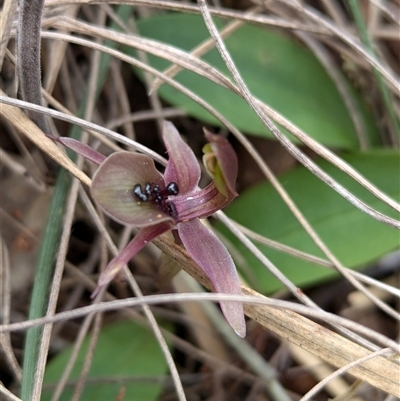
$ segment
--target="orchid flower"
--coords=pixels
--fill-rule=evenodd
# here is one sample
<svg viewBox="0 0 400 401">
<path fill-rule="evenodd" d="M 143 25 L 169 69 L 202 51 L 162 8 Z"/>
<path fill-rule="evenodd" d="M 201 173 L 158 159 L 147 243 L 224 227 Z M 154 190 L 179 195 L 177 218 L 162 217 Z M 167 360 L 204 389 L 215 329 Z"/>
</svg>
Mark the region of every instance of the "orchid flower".
<svg viewBox="0 0 400 401">
<path fill-rule="evenodd" d="M 89 148 L 64 139 L 63 143 L 100 165 L 93 178 L 91 190 L 93 196 L 105 213 L 115 220 L 126 225 L 133 225 L 141 229 L 129 243 L 107 266 L 100 276 L 96 293 L 113 279 L 123 266 L 129 262 L 135 254 L 156 237 L 170 230 L 176 230 L 182 243 L 193 259 L 209 278 L 216 293 L 241 294 L 239 278 L 232 258 L 223 244 L 215 234 L 201 222 L 200 218 L 208 217 L 228 204 L 237 196 L 235 185 L 238 169 L 237 157 L 233 149 L 226 139 L 205 130 L 206 137 L 209 142 L 203 149 L 204 155 L 203 160 L 207 171 L 214 180 L 202 190 L 198 186 L 201 173 L 199 164 L 191 148 L 185 143 L 172 123 L 165 121 L 163 129 L 163 138 L 169 158 L 163 175 L 156 169 L 153 159 L 145 155 L 129 152 L 116 152 L 105 158 Z M 228 322 L 238 335 L 244 337 L 245 333 L 245 324 L 242 303 L 224 301 L 219 304 Z"/>
</svg>

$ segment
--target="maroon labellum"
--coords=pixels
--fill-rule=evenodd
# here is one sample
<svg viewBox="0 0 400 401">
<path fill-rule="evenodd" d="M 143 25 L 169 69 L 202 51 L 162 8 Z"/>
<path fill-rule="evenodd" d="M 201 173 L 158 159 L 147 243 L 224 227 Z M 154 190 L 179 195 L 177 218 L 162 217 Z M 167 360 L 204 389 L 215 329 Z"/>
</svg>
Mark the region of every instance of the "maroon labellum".
<svg viewBox="0 0 400 401">
<path fill-rule="evenodd" d="M 161 190 L 159 184 L 152 184 L 147 181 L 144 185 L 143 190 L 141 184 L 137 184 L 134 186 L 133 193 L 141 202 L 151 202 L 155 204 L 163 213 L 169 214 L 172 218 L 176 219 L 177 215 L 176 208 L 172 201 L 168 201 L 168 196 L 179 195 L 179 190 L 178 185 L 174 182 L 169 183 L 166 188 Z"/>
</svg>

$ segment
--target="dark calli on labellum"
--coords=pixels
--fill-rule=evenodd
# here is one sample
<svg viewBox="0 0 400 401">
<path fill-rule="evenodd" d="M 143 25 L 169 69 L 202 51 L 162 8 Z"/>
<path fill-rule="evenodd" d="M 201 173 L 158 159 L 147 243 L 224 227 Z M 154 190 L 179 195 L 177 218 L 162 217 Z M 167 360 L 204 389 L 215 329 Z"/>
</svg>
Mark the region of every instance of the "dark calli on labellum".
<svg viewBox="0 0 400 401">
<path fill-rule="evenodd" d="M 203 148 L 204 154 L 203 161 L 213 181 L 206 187 L 202 189 L 198 187 L 201 171 L 194 153 L 184 141 L 172 123 L 165 121 L 163 129 L 163 138 L 169 159 L 163 176 L 156 168 L 153 159 L 145 155 L 129 152 L 116 152 L 106 158 L 87 146 L 64 138 L 60 142 L 100 165 L 93 178 L 91 190 L 94 198 L 105 212 L 113 219 L 123 224 L 137 226 L 140 230 L 129 243 L 107 266 L 100 276 L 96 292 L 111 281 L 125 264 L 129 262 L 135 254 L 156 237 L 170 230 L 176 230 L 182 243 L 193 259 L 209 278 L 216 292 L 220 293 L 240 295 L 241 291 L 239 279 L 233 260 L 226 248 L 215 234 L 201 222 L 200 218 L 208 217 L 228 204 L 237 196 L 235 185 L 238 169 L 237 157 L 232 147 L 226 139 L 206 131 L 205 135 L 209 143 Z M 219 304 L 228 322 L 240 337 L 244 337 L 246 330 L 242 303 L 224 301 Z"/>
</svg>

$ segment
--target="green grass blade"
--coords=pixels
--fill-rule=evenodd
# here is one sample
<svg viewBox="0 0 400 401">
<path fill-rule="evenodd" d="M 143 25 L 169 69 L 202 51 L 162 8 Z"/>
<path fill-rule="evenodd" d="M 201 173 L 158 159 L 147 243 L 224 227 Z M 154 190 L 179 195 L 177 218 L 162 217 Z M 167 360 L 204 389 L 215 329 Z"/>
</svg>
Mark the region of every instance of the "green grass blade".
<svg viewBox="0 0 400 401">
<path fill-rule="evenodd" d="M 52 279 L 55 260 L 61 235 L 67 195 L 69 191 L 71 180 L 70 174 L 63 169 L 59 172 L 50 206 L 47 222 L 43 236 L 31 298 L 29 315 L 29 319 L 34 319 L 44 316 L 47 306 L 50 287 Z M 41 327 L 35 327 L 27 331 L 23 364 L 23 372 L 21 390 L 21 398 L 27 401 L 31 399 L 32 392 L 41 337 L 43 331 Z"/>
</svg>

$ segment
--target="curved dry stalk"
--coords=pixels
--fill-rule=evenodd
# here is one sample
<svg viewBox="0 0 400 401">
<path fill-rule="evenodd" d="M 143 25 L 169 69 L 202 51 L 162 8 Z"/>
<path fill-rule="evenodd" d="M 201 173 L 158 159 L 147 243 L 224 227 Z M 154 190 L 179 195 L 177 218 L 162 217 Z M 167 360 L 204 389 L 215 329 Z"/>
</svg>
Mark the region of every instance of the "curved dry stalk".
<svg viewBox="0 0 400 401">
<path fill-rule="evenodd" d="M 143 308 L 150 325 L 162 351 L 166 360 L 169 369 L 172 377 L 177 395 L 180 401 L 186 401 L 186 397 L 177 367 L 162 332 L 150 308 L 145 304 Z M 132 274 L 126 266 L 123 271 L 127 278 L 132 290 L 136 293 L 138 297 L 137 290 L 139 288 Z"/>
<path fill-rule="evenodd" d="M 396 211 L 400 213 L 400 204 L 386 194 L 381 191 L 372 183 L 359 173 L 347 163 L 327 148 L 308 136 L 297 127 L 269 106 L 260 102 L 256 99 L 257 104 L 259 104 L 266 115 L 280 125 L 281 125 L 304 144 L 343 172 L 347 174 L 376 197 L 388 205 Z M 397 224 L 394 225 L 397 229 Z"/>
<path fill-rule="evenodd" d="M 245 235 L 261 244 L 265 245 L 271 248 L 292 256 L 299 259 L 318 265 L 334 269 L 334 265 L 327 260 L 313 255 L 271 239 L 260 234 L 256 233 L 256 232 L 225 216 L 229 220 L 232 225 Z"/>
</svg>

